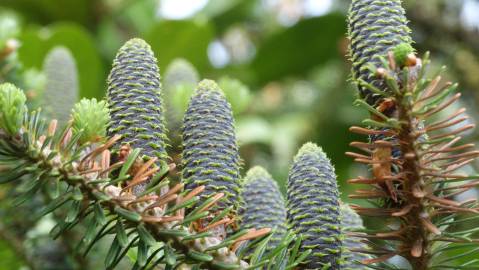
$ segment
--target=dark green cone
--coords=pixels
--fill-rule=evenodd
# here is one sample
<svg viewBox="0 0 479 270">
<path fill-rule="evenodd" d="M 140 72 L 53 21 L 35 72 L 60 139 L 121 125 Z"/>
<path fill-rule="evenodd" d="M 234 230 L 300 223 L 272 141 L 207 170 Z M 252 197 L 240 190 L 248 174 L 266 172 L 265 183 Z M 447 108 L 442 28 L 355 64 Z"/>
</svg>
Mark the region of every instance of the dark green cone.
<svg viewBox="0 0 479 270">
<path fill-rule="evenodd" d="M 119 135 L 123 135 L 118 145 L 128 143 L 134 148 L 142 148 L 142 154 L 148 157 L 157 157 L 161 160 L 166 160 L 167 154 L 165 149 L 167 141 L 162 98 L 159 71 L 156 60 L 150 47 L 146 42 L 140 39 L 132 39 L 125 43 L 120 49 L 113 63 L 113 66 L 108 79 L 108 103 L 110 111 L 111 120 L 108 128 L 108 136 Z"/>
<path fill-rule="evenodd" d="M 303 237 L 301 250 L 311 249 L 312 251 L 307 260 L 306 269 L 322 269 L 328 265 L 330 270 L 340 269 L 341 245 L 339 194 L 334 169 L 329 160 L 321 148 L 312 143 L 306 143 L 299 151 L 295 158 L 291 169 L 290 169 L 287 187 L 287 196 L 288 220 L 295 231 Z"/>
<path fill-rule="evenodd" d="M 200 185 L 205 185 L 206 188 L 202 195 L 203 200 L 206 196 L 222 192 L 226 195 L 218 205 L 220 209 L 233 205 L 238 206 L 238 197 L 240 192 L 239 167 L 240 160 L 236 140 L 232 113 L 230 104 L 226 100 L 224 94 L 215 82 L 210 80 L 203 80 L 199 84 L 191 99 L 183 121 L 183 170 L 182 175 L 186 185 L 186 189 L 192 189 Z"/>
<path fill-rule="evenodd" d="M 264 228 L 277 228 L 269 243 L 269 249 L 276 247 L 286 233 L 287 227 L 287 216 L 284 198 L 283 197 L 276 182 L 266 170 L 258 166 L 249 170 L 244 180 L 241 196 L 242 202 L 242 206 L 240 211 L 242 228 L 250 229 L 251 228 L 259 229 Z"/>
<path fill-rule="evenodd" d="M 350 54 L 353 66 L 352 70 L 353 80 L 361 79 L 372 84 L 380 89 L 385 89 L 383 82 L 374 78 L 374 74 L 372 74 L 368 67 L 371 64 L 377 67 L 381 67 L 381 57 L 387 57 L 387 53 L 392 50 L 398 45 L 404 43 L 411 44 L 412 40 L 410 36 L 411 31 L 408 27 L 404 9 L 402 8 L 400 0 L 353 0 L 349 10 L 348 27 L 350 42 Z M 376 104 L 380 98 L 377 94 L 374 94 L 365 88 L 358 85 L 360 96 L 372 105 Z"/>
<path fill-rule="evenodd" d="M 354 232 L 359 231 L 364 229 L 362 220 L 360 216 L 346 204 L 341 204 L 340 208 L 341 214 L 341 229 L 345 236 L 343 242 L 342 262 L 341 269 L 346 270 L 352 270 L 356 269 L 360 270 L 368 268 L 360 263 L 363 260 L 370 258 L 370 256 L 353 250 L 361 250 L 368 249 L 368 247 L 365 243 L 361 242 L 360 238 L 348 236 L 345 234 L 348 232 Z"/>
</svg>

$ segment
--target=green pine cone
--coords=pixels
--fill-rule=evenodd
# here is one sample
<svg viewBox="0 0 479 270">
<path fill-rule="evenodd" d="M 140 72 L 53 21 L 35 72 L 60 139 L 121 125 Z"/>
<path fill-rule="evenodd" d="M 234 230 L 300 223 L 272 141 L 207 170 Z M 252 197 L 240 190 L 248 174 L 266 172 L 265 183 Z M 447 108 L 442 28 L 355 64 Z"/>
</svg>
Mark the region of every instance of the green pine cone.
<svg viewBox="0 0 479 270">
<path fill-rule="evenodd" d="M 47 55 L 44 61 L 43 68 L 46 78 L 46 84 L 45 89 L 42 95 L 42 103 L 41 107 L 48 117 L 58 120 L 60 124 L 66 124 L 70 118 L 70 114 L 72 109 L 79 97 L 79 86 L 76 63 L 74 58 L 69 50 L 64 47 L 54 47 Z"/>
<path fill-rule="evenodd" d="M 141 148 L 143 156 L 152 157 L 157 157 L 161 160 L 167 160 L 167 154 L 166 149 L 167 141 L 163 106 L 163 101 L 161 95 L 161 87 L 159 69 L 157 65 L 157 61 L 149 45 L 144 41 L 140 39 L 131 39 L 122 46 L 114 59 L 113 66 L 108 79 L 108 87 L 107 98 L 111 118 L 107 132 L 109 136 L 118 135 L 122 136 L 118 144 L 124 144 L 128 143 L 134 148 Z"/>
<path fill-rule="evenodd" d="M 276 247 L 286 233 L 287 227 L 287 216 L 284 198 L 283 197 L 276 182 L 266 170 L 261 167 L 257 166 L 248 171 L 244 180 L 241 196 L 242 205 L 240 211 L 242 228 L 250 229 L 251 228 L 259 229 L 264 228 L 276 228 L 275 233 L 269 243 L 269 249 Z"/>
<path fill-rule="evenodd" d="M 349 10 L 348 27 L 350 42 L 350 54 L 352 62 L 352 73 L 354 81 L 360 79 L 372 84 L 380 89 L 385 89 L 383 81 L 375 79 L 369 68 L 371 64 L 377 67 L 382 66 L 381 61 L 381 57 L 387 57 L 387 53 L 392 50 L 398 45 L 403 43 L 412 44 L 412 40 L 410 34 L 411 30 L 408 27 L 404 9 L 402 8 L 400 0 L 353 0 Z M 364 87 L 358 86 L 360 96 L 366 100 L 370 105 L 375 105 L 380 98 L 377 94 L 372 93 Z"/>
<path fill-rule="evenodd" d="M 343 241 L 342 262 L 341 269 L 345 270 L 362 269 L 368 269 L 366 266 L 360 263 L 363 260 L 371 258 L 369 255 L 357 252 L 351 250 L 368 249 L 368 247 L 365 243 L 361 242 L 361 238 L 346 236 Z M 355 211 L 350 208 L 348 204 L 341 204 L 340 208 L 341 220 L 341 229 L 343 233 L 359 231 L 364 229 L 363 222 L 361 218 Z"/>
<path fill-rule="evenodd" d="M 294 230 L 303 237 L 301 250 L 311 249 L 312 251 L 307 259 L 306 266 L 307 269 L 340 269 L 341 245 L 340 216 L 339 195 L 334 168 L 325 154 L 320 147 L 312 143 L 304 144 L 294 159 L 293 165 L 290 170 L 287 186 L 287 198 L 288 220 Z"/>
<path fill-rule="evenodd" d="M 183 140 L 183 168 L 182 175 L 186 185 L 186 189 L 192 189 L 201 185 L 205 185 L 205 190 L 202 194 L 202 200 L 207 196 L 221 192 L 225 194 L 224 198 L 218 205 L 220 209 L 234 205 L 237 210 L 240 190 L 240 159 L 235 135 L 234 122 L 230 105 L 227 101 L 222 91 L 214 81 L 208 80 L 203 80 L 199 84 L 192 97 L 184 117 L 182 134 Z"/>
</svg>

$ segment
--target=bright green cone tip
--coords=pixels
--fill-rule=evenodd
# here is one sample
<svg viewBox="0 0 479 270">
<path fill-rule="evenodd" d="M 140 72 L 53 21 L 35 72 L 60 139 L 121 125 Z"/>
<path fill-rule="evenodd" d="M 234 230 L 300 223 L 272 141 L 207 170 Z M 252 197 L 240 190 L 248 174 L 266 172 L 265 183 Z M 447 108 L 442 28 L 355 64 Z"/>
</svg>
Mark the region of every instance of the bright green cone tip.
<svg viewBox="0 0 479 270">
<path fill-rule="evenodd" d="M 26 97 L 22 90 L 18 89 L 17 87 L 12 84 L 8 83 L 4 83 L 0 85 L 0 127 L 3 131 L 12 136 L 17 134 L 20 130 L 26 108 L 25 104 L 26 102 Z"/>
<path fill-rule="evenodd" d="M 228 76 L 224 76 L 219 79 L 218 83 L 224 92 L 226 96 L 228 101 L 231 103 L 234 115 L 240 113 L 246 109 L 249 104 L 252 97 L 251 96 L 250 89 L 243 83 L 239 80 Z"/>
<path fill-rule="evenodd" d="M 414 48 L 408 43 L 401 43 L 394 47 L 392 51 L 393 51 L 394 58 L 397 64 L 401 65 L 402 67 L 405 63 L 409 54 L 414 53 Z"/>
<path fill-rule="evenodd" d="M 46 79 L 46 84 L 45 89 L 42 95 L 42 108 L 46 115 L 50 118 L 58 120 L 60 124 L 65 124 L 69 121 L 72 108 L 78 100 L 79 96 L 79 86 L 76 63 L 74 58 L 69 49 L 59 46 L 52 49 L 45 58 L 43 68 Z"/>
<path fill-rule="evenodd" d="M 276 247 L 286 233 L 287 227 L 287 216 L 284 198 L 283 197 L 276 182 L 268 172 L 264 168 L 257 166 L 248 171 L 244 180 L 241 196 L 242 205 L 240 210 L 241 226 L 248 229 L 253 228 L 257 229 L 266 228 L 271 228 L 276 230 L 269 244 L 268 249 Z"/>
<path fill-rule="evenodd" d="M 303 241 L 301 245 L 302 250 L 312 249 L 305 266 L 308 269 L 340 269 L 341 247 L 340 215 L 339 202 L 339 193 L 336 181 L 336 177 L 333 166 L 321 148 L 312 143 L 306 143 L 299 151 L 295 158 L 289 173 L 287 188 L 287 198 L 288 220 L 294 230 L 303 237 Z"/>
<path fill-rule="evenodd" d="M 302 159 L 305 155 L 309 155 L 314 156 L 319 159 L 327 159 L 327 157 L 322 148 L 317 145 L 314 143 L 310 142 L 306 143 L 300 148 L 298 152 L 294 158 L 294 163 Z"/>
<path fill-rule="evenodd" d="M 353 232 L 360 231 L 364 229 L 362 220 L 360 216 L 346 204 L 342 203 L 340 207 L 341 215 L 341 227 L 342 231 L 345 236 L 343 242 L 342 260 L 341 269 L 346 270 L 352 270 L 356 269 L 360 270 L 369 268 L 359 262 L 368 258 L 369 260 L 370 256 L 356 251 L 354 250 L 365 250 L 369 248 L 365 243 L 361 242 L 361 239 L 357 237 L 347 236 L 346 234 L 349 232 Z"/>
<path fill-rule="evenodd" d="M 91 99 L 87 99 L 83 98 L 80 102 L 76 104 L 72 110 L 72 115 L 73 121 L 72 125 L 73 133 L 83 132 L 80 138 L 80 143 L 91 142 L 95 142 L 100 140 L 106 136 L 106 128 L 110 119 L 109 115 L 109 111 L 107 105 L 105 101 L 100 101 L 98 102 L 95 98 Z"/>
<path fill-rule="evenodd" d="M 411 31 L 407 25 L 407 20 L 400 0 L 353 0 L 350 7 L 348 21 L 348 29 L 350 41 L 350 54 L 353 66 L 352 71 L 353 79 L 357 80 L 360 79 L 369 83 L 380 89 L 385 89 L 384 83 L 376 78 L 369 68 L 371 64 L 377 67 L 382 67 L 381 58 L 387 56 L 388 52 L 393 50 L 398 44 L 405 44 L 412 45 L 412 40 L 410 34 Z M 381 98 L 376 94 L 372 93 L 364 87 L 358 86 L 360 96 L 366 100 L 369 104 L 374 105 Z"/>
<path fill-rule="evenodd" d="M 149 45 L 144 41 L 140 39 L 131 39 L 122 46 L 114 59 L 113 66 L 108 79 L 108 89 L 107 98 L 110 111 L 111 120 L 109 124 L 108 131 L 108 136 L 121 135 L 122 137 L 118 145 L 129 143 L 134 148 L 141 148 L 143 156 L 160 158 L 156 165 L 159 165 L 161 160 L 166 161 L 167 157 L 166 148 L 167 140 L 164 116 L 163 101 L 161 95 L 161 88 L 159 70 L 156 59 Z"/>
<path fill-rule="evenodd" d="M 192 96 L 183 120 L 183 169 L 182 173 L 187 189 L 192 189 L 203 184 L 206 188 L 202 195 L 202 199 L 208 196 L 222 192 L 226 195 L 218 205 L 220 209 L 234 205 L 237 209 L 240 190 L 240 159 L 235 135 L 234 122 L 230 105 L 226 100 L 224 94 L 215 82 L 210 80 L 203 80 L 199 84 Z"/>
<path fill-rule="evenodd" d="M 197 96 L 202 94 L 200 93 L 209 92 L 216 92 L 224 97 L 224 94 L 222 90 L 216 82 L 212 80 L 206 79 L 204 79 L 198 83 L 198 86 L 195 91 L 194 96 Z"/>
<path fill-rule="evenodd" d="M 260 166 L 256 166 L 248 170 L 244 179 L 244 184 L 249 184 L 258 180 L 258 179 L 265 178 L 272 180 L 272 176 L 262 167 Z"/>
</svg>

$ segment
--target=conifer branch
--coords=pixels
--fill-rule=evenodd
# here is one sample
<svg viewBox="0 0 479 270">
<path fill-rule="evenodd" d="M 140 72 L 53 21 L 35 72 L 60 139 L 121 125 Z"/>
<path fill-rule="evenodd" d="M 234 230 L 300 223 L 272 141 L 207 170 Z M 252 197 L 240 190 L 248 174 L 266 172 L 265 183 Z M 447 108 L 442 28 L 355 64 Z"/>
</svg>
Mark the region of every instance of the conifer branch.
<svg viewBox="0 0 479 270">
<path fill-rule="evenodd" d="M 351 206 L 356 212 L 364 216 L 387 219 L 390 225 L 382 230 L 370 232 L 362 237 L 373 243 L 373 249 L 364 253 L 374 254 L 375 258 L 362 260 L 366 264 L 370 264 L 372 268 L 395 269 L 387 260 L 394 256 L 401 256 L 409 262 L 412 269 L 473 269 L 479 266 L 475 260 L 463 263 L 457 259 L 465 260 L 477 247 L 477 240 L 473 237 L 474 229 L 467 229 L 467 222 L 479 213 L 477 200 L 457 201 L 457 196 L 477 186 L 479 176 L 462 174 L 462 168 L 473 161 L 479 154 L 472 144 L 460 144 L 460 135 L 475 126 L 466 123 L 465 108 L 450 112 L 450 108 L 458 101 L 460 94 L 454 94 L 458 84 L 441 82 L 442 74 L 432 76 L 428 75 L 429 58 L 427 53 L 422 60 L 415 55 L 400 0 L 387 1 L 379 0 L 354 0 L 351 6 L 349 21 L 353 67 L 353 77 L 362 95 L 356 104 L 370 111 L 370 117 L 363 121 L 364 127 L 351 127 L 352 132 L 368 136 L 368 142 L 352 142 L 351 146 L 359 149 L 361 153 L 347 152 L 356 162 L 367 165 L 371 170 L 371 176 L 352 179 L 348 183 L 367 185 L 371 188 L 357 189 L 351 198 L 368 200 L 373 206 Z M 465 252 L 459 256 L 451 256 L 446 253 L 454 248 L 464 248 Z M 440 258 L 442 254 L 446 254 L 445 258 Z"/>
<path fill-rule="evenodd" d="M 364 238 L 385 241 L 389 247 L 382 250 L 379 257 L 364 262 L 375 263 L 385 261 L 395 255 L 400 255 L 409 261 L 413 269 L 429 269 L 438 267 L 436 258 L 438 249 L 457 243 L 465 244 L 475 242 L 470 231 L 454 231 L 453 226 L 441 226 L 445 220 L 455 220 L 457 224 L 462 222 L 462 215 L 479 213 L 477 200 L 463 201 L 456 201 L 454 197 L 477 186 L 477 176 L 462 174 L 459 170 L 479 156 L 479 151 L 471 150 L 472 144 L 459 144 L 460 134 L 472 128 L 472 125 L 462 124 L 467 118 L 463 114 L 465 110 L 461 109 L 438 121 L 435 115 L 444 111 L 458 100 L 460 94 L 452 94 L 458 85 L 447 83 L 441 84 L 441 75 L 429 79 L 426 74 L 429 62 L 427 54 L 423 60 L 417 58 L 409 49 L 406 59 L 399 56 L 406 47 L 399 45 L 389 55 L 389 59 L 383 67 L 376 69 L 375 76 L 386 83 L 388 96 L 376 107 L 367 124 L 378 122 L 386 126 L 354 127 L 350 131 L 376 138 L 368 143 L 355 142 L 351 145 L 362 150 L 365 154 L 347 153 L 357 161 L 372 167 L 372 178 L 361 177 L 350 180 L 350 183 L 371 185 L 371 189 L 359 189 L 350 197 L 365 199 L 380 199 L 380 208 L 373 207 L 352 206 L 360 215 L 396 219 L 398 228 L 370 234 Z M 378 119 L 375 115 L 382 114 L 387 111 L 386 119 Z M 454 263 L 451 259 L 448 263 Z"/>
<path fill-rule="evenodd" d="M 223 244 L 220 239 L 209 237 L 200 237 L 196 240 L 186 241 L 184 239 L 197 237 L 195 232 L 190 231 L 183 221 L 188 218 L 191 222 L 193 216 L 177 216 L 175 211 L 168 215 L 166 209 L 167 197 L 178 198 L 181 189 L 172 189 L 169 193 L 162 196 L 151 196 L 147 195 L 140 197 L 124 192 L 122 188 L 114 185 L 119 179 L 101 179 L 100 175 L 112 168 L 107 163 L 109 152 L 108 148 L 120 137 L 114 137 L 103 145 L 88 152 L 82 156 L 78 151 L 61 153 L 75 141 L 68 131 L 57 138 L 63 138 L 56 144 L 52 142 L 53 147 L 45 146 L 42 152 L 33 145 L 39 144 L 43 145 L 52 139 L 55 134 L 46 137 L 42 143 L 42 139 L 33 137 L 31 132 L 24 131 L 22 137 L 34 143 L 30 145 L 21 138 L 16 138 L 14 144 L 4 145 L 11 140 L 2 136 L 2 154 L 8 154 L 15 155 L 29 171 L 36 171 L 35 174 L 42 174 L 35 181 L 40 182 L 47 181 L 46 176 L 55 176 L 57 181 L 63 181 L 67 183 L 70 191 L 57 198 L 46 208 L 45 212 L 51 211 L 72 198 L 76 200 L 80 199 L 94 208 L 100 206 L 107 214 L 95 214 L 97 220 L 103 215 L 103 221 L 98 221 L 99 225 L 108 224 L 116 220 L 116 226 L 123 226 L 127 229 L 136 227 L 140 236 L 139 245 L 150 245 L 148 238 L 153 237 L 157 242 L 171 243 L 172 247 L 186 255 L 195 253 L 197 260 L 203 255 L 204 265 L 212 269 L 222 269 L 230 265 L 240 266 L 241 261 L 227 248 L 218 247 Z M 60 230 L 67 229 L 94 209 L 79 209 L 78 215 L 72 221 L 56 229 Z M 197 214 L 207 211 L 211 206 L 200 206 L 201 211 Z M 79 156 L 81 161 L 68 159 L 69 156 Z M 14 177 L 2 177 L 2 181 L 15 180 Z M 185 203 L 181 200 L 172 200 L 177 202 L 176 206 Z M 10 147 L 16 149 L 15 153 L 7 152 Z M 10 174 L 21 173 L 20 171 L 12 170 Z M 100 156 L 104 164 L 98 164 Z M 155 170 L 155 167 L 149 167 L 145 170 Z M 33 133 L 39 131 L 35 125 Z M 59 147 L 59 152 L 55 153 L 55 147 Z M 113 244 L 120 245 L 120 239 Z M 191 197 L 190 201 L 195 202 L 195 197 Z M 37 119 L 38 115 L 34 114 L 32 118 Z M 138 262 L 140 266 L 144 266 L 143 262 Z M 113 253 L 115 258 L 114 263 L 118 254 Z M 41 173 L 39 173 L 37 168 L 41 168 Z M 157 185 L 165 184 L 160 181 Z M 227 240 L 233 242 L 235 238 Z M 109 230 L 115 227 L 110 225 Z M 217 195 L 214 199 L 222 197 Z"/>
<path fill-rule="evenodd" d="M 269 240 L 269 228 L 258 230 L 241 230 L 224 237 L 214 235 L 210 230 L 221 223 L 227 212 L 218 213 L 206 224 L 207 230 L 201 230 L 192 225 L 208 215 L 224 197 L 224 193 L 214 193 L 200 201 L 201 193 L 205 190 L 204 186 L 198 186 L 192 190 L 184 191 L 181 183 L 170 188 L 166 176 L 173 165 L 155 166 L 156 158 L 144 159 L 139 156 L 140 152 L 125 145 L 120 147 L 119 159 L 111 165 L 111 149 L 120 139 L 120 135 L 114 136 L 102 144 L 96 145 L 82 139 L 87 138 L 96 138 L 105 131 L 97 130 L 98 134 L 85 134 L 84 129 L 72 129 L 69 125 L 58 133 L 56 120 L 50 121 L 48 128 L 38 112 L 34 112 L 29 115 L 25 108 L 21 90 L 1 85 L 1 96 L 11 96 L 9 100 L 18 102 L 6 102 L 0 113 L 11 119 L 18 119 L 18 115 L 24 115 L 20 125 L 8 120 L 0 131 L 0 165 L 7 167 L 0 176 L 0 183 L 25 180 L 22 195 L 16 199 L 14 203 L 21 203 L 27 200 L 42 187 L 52 182 L 63 186 L 65 191 L 55 198 L 41 211 L 41 215 L 45 215 L 63 206 L 68 206 L 67 216 L 64 223 L 60 223 L 51 231 L 52 237 L 58 237 L 64 230 L 69 230 L 82 221 L 87 223 L 87 231 L 80 246 L 85 255 L 97 241 L 108 234 L 114 234 L 115 236 L 105 261 L 106 269 L 113 269 L 130 248 L 137 247 L 137 259 L 133 269 L 145 269 L 160 264 L 170 267 L 182 267 L 188 265 L 196 265 L 210 269 L 250 269 L 278 260 L 288 262 L 284 258 L 288 248 L 295 239 L 294 234 L 289 233 L 280 242 L 281 247 L 265 254 L 265 248 Z M 256 239 L 252 253 L 256 255 L 247 262 L 235 254 L 234 247 L 239 241 Z M 105 103 L 83 102 L 78 105 L 92 109 L 90 113 L 100 113 Z M 295 265 L 301 262 L 301 252 L 291 257 L 288 265 Z M 137 194 L 132 193 L 132 187 L 146 183 L 144 192 Z M 164 187 L 168 188 L 162 193 L 157 192 Z M 96 119 L 85 115 L 85 119 Z"/>
</svg>

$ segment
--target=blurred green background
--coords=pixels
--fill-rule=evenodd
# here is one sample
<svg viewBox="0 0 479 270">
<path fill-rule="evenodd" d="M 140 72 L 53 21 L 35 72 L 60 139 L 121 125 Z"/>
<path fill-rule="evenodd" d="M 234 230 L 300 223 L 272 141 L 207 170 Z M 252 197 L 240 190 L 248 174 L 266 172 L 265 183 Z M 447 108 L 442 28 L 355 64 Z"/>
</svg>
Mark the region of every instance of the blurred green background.
<svg viewBox="0 0 479 270">
<path fill-rule="evenodd" d="M 217 80 L 224 89 L 235 111 L 238 138 L 245 170 L 254 165 L 262 165 L 270 171 L 283 189 L 290 163 L 299 146 L 305 142 L 312 141 L 321 145 L 335 164 L 343 199 L 348 202 L 347 195 L 352 189 L 346 182 L 348 178 L 366 174 L 363 168 L 355 165 L 344 154 L 349 148 L 349 143 L 356 138 L 348 132 L 349 126 L 360 124 L 366 113 L 352 105 L 356 94 L 349 80 L 350 65 L 347 58 L 346 17 L 349 0 L 68 0 L 0 0 L 0 29 L 15 29 L 11 32 L 0 32 L 0 43 L 14 37 L 18 44 L 15 63 L 22 72 L 18 83 L 27 91 L 41 85 L 41 74 L 45 56 L 54 47 L 63 46 L 69 49 L 76 63 L 80 96 L 102 98 L 105 93 L 107 76 L 116 52 L 123 43 L 132 37 L 140 37 L 150 43 L 158 60 L 162 77 L 173 67 L 169 65 L 177 58 L 185 59 L 193 65 L 199 77 Z M 419 55 L 430 50 L 435 66 L 448 65 L 447 79 L 460 82 L 464 105 L 473 119 L 477 119 L 479 92 L 479 1 L 471 0 L 410 0 L 404 2 Z M 0 269 L 18 269 L 27 265 L 30 254 L 25 254 L 25 241 L 9 231 L 8 211 L 2 208 L 0 227 Z M 165 87 L 170 88 L 168 109 L 182 113 L 193 85 L 176 85 L 164 81 Z M 25 234 L 30 242 L 39 239 L 27 234 L 45 234 L 51 225 L 32 221 L 36 229 Z M 85 260 L 80 268 L 92 270 L 102 266 L 92 256 Z M 178 140 L 173 139 L 172 156 L 176 157 Z M 477 140 L 479 133 L 468 134 L 470 142 Z M 47 266 L 38 269 L 65 269 Z M 0 199 L 5 195 L 4 189 L 0 189 Z"/>
</svg>

